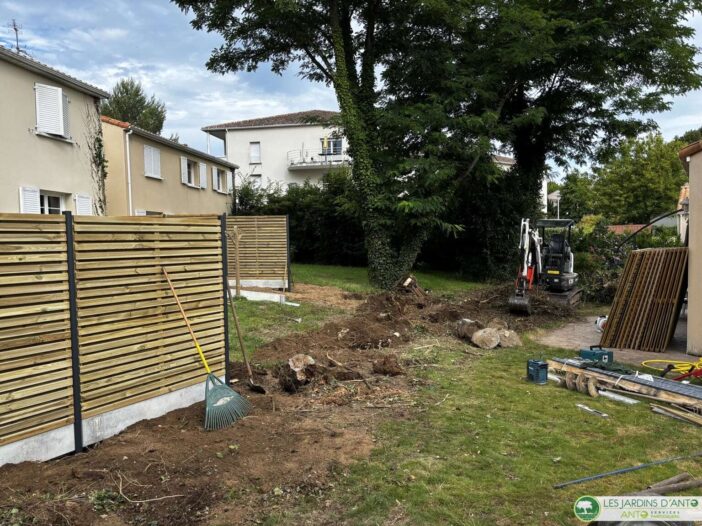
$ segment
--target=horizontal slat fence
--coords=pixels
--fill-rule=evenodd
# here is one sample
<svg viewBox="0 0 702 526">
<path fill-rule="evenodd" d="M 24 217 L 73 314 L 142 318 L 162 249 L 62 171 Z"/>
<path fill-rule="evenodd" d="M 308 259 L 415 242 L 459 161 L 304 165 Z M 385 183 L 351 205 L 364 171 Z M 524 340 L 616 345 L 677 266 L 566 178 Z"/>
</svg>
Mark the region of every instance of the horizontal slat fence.
<svg viewBox="0 0 702 526">
<path fill-rule="evenodd" d="M 240 265 L 239 276 L 240 280 L 288 280 L 289 250 L 287 216 L 227 216 L 228 244 L 228 274 L 230 279 L 234 279 L 236 275 L 236 252 L 233 240 L 234 227 L 236 226 L 240 236 L 238 261 Z"/>
<path fill-rule="evenodd" d="M 0 446 L 72 423 L 74 419 L 70 298 L 75 300 L 76 365 L 80 373 L 80 417 L 86 418 L 203 382 L 206 374 L 161 269 L 166 268 L 214 374 L 224 376 L 225 327 L 223 285 L 222 219 L 214 216 L 142 217 L 53 216 L 0 214 Z M 69 276 L 69 254 L 75 272 Z M 75 289 L 70 288 L 70 276 L 74 277 Z M 74 225 L 67 233 L 66 224 Z"/>
<path fill-rule="evenodd" d="M 621 276 L 620 281 L 600 343 L 604 347 L 633 349 L 655 352 L 664 352 L 674 333 L 685 291 L 687 271 L 688 248 L 673 248 L 645 249 L 631 252 Z"/>
<path fill-rule="evenodd" d="M 223 374 L 224 323 L 223 319 L 221 231 L 220 220 L 216 217 L 111 217 L 79 216 L 75 219 L 75 258 L 81 377 L 81 392 L 83 415 L 88 417 L 204 381 L 203 368 L 162 271 L 167 270 L 213 372 Z"/>
<path fill-rule="evenodd" d="M 59 216 L 21 215 L 1 214 L 0 219 L 0 445 L 60 427 L 73 422 L 70 327 L 67 262 L 66 231 L 64 218 Z"/>
</svg>

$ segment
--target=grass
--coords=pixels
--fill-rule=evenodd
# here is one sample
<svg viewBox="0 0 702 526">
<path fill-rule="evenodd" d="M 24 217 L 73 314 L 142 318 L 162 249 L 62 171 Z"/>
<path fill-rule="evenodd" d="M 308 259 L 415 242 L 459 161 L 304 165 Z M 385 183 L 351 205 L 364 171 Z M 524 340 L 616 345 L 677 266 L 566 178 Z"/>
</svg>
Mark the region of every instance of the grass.
<svg viewBox="0 0 702 526">
<path fill-rule="evenodd" d="M 549 384 L 542 387 L 523 381 L 527 357 L 567 356 L 573 353 L 545 348 L 529 341 L 522 349 L 492 351 L 477 359 L 462 353 L 460 343 L 444 339 L 443 347 L 429 353 L 414 352 L 413 357 L 435 364 L 420 374 L 430 383 L 417 394 L 421 410 L 413 418 L 386 422 L 375 437 L 378 445 L 368 461 L 353 464 L 332 494 L 324 497 L 337 505 L 332 509 L 338 523 L 369 525 L 389 523 L 407 524 L 504 525 L 551 525 L 578 524 L 571 507 L 581 495 L 626 495 L 640 490 L 652 483 L 686 470 L 699 477 L 702 471 L 695 461 L 678 462 L 556 490 L 552 484 L 667 457 L 686 454 L 696 449 L 698 432 L 693 426 L 651 413 L 647 403 L 628 406 L 600 398 L 596 399 Z M 307 503 L 297 510 L 269 517 L 266 524 L 302 524 L 320 504 Z M 610 418 L 604 419 L 578 410 L 577 402 L 608 413 Z"/>
<path fill-rule="evenodd" d="M 270 302 L 258 302 L 241 299 L 236 301 L 236 307 L 240 322 L 245 346 L 249 355 L 258 347 L 291 333 L 302 333 L 316 329 L 332 318 L 341 314 L 342 310 L 308 303 L 304 303 L 297 307 Z M 233 360 L 239 361 L 239 344 L 236 334 L 233 320 L 230 315 L 230 343 Z"/>
<path fill-rule="evenodd" d="M 333 286 L 349 292 L 371 292 L 375 289 L 368 282 L 367 267 L 352 267 L 328 265 L 304 264 L 297 263 L 292 265 L 293 283 L 297 282 L 322 286 Z M 447 272 L 433 272 L 415 271 L 413 272 L 422 287 L 438 292 L 462 292 L 472 290 L 480 286 L 479 284 L 461 279 L 455 275 Z"/>
</svg>

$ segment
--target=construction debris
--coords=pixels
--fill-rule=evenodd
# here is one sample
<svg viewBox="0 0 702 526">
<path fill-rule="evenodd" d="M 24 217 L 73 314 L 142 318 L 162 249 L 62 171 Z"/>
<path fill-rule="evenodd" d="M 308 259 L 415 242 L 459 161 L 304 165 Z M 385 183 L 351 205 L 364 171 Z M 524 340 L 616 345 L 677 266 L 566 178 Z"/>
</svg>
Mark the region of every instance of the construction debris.
<svg viewBox="0 0 702 526">
<path fill-rule="evenodd" d="M 639 401 L 635 399 L 612 392 L 608 390 L 599 390 L 598 392 L 600 396 L 615 401 L 629 405 L 634 405 L 639 403 Z"/>
<path fill-rule="evenodd" d="M 477 331 L 472 335 L 471 342 L 478 347 L 482 349 L 492 349 L 498 346 L 500 342 L 500 336 L 496 328 L 485 328 Z"/>
<path fill-rule="evenodd" d="M 577 407 L 582 410 L 588 413 L 598 416 L 602 418 L 608 418 L 609 416 L 608 414 L 592 408 L 586 405 L 582 404 L 576 404 Z"/>
<path fill-rule="evenodd" d="M 651 467 L 666 464 L 680 460 L 688 460 L 694 458 L 702 457 L 702 450 L 688 455 L 672 457 L 661 460 L 606 472 L 557 484 L 552 487 L 555 489 L 559 489 L 573 485 L 608 477 L 618 475 Z"/>
<path fill-rule="evenodd" d="M 498 329 L 499 345 L 500 347 L 507 348 L 520 347 L 522 346 L 522 342 L 519 336 L 515 331 L 506 329 Z"/>
<path fill-rule="evenodd" d="M 505 330 L 509 329 L 507 321 L 501 318 L 493 318 L 487 323 L 486 327 L 501 330 Z"/>
<path fill-rule="evenodd" d="M 286 392 L 294 393 L 298 391 L 300 387 L 310 382 L 316 373 L 316 362 L 311 356 L 303 354 L 297 354 L 290 358 L 286 364 L 281 364 L 276 371 L 280 386 Z"/>
<path fill-rule="evenodd" d="M 645 351 L 663 352 L 669 344 L 674 332 L 686 290 L 688 249 L 684 247 L 674 248 L 645 249 L 631 252 L 624 269 L 600 343 L 603 347 L 634 349 Z"/>
<path fill-rule="evenodd" d="M 479 321 L 463 318 L 456 322 L 454 331 L 457 337 L 462 338 L 460 339 L 470 340 L 475 332 L 486 327 Z"/>
<path fill-rule="evenodd" d="M 396 376 L 403 375 L 404 371 L 398 361 L 397 356 L 393 354 L 389 354 L 379 360 L 373 362 L 373 373 L 389 376 Z"/>
</svg>

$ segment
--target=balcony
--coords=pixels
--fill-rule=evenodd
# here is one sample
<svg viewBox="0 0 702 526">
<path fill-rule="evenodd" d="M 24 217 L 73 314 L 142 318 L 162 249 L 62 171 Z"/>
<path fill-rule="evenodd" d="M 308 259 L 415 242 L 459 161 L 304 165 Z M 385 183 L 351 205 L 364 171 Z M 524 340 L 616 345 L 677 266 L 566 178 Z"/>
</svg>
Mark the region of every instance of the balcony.
<svg viewBox="0 0 702 526">
<path fill-rule="evenodd" d="M 300 149 L 287 152 L 288 171 L 319 169 L 327 169 L 335 167 L 347 166 L 351 164 L 351 159 L 345 151 L 334 151 L 330 148 L 328 149 L 319 148 L 313 149 Z"/>
</svg>

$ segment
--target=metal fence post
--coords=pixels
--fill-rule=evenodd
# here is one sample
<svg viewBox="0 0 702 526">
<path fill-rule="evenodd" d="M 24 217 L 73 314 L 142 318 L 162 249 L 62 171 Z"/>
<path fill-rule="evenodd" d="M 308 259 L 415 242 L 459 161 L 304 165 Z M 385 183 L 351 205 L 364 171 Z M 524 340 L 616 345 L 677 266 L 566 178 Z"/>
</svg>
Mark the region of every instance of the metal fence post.
<svg viewBox="0 0 702 526">
<path fill-rule="evenodd" d="M 230 366 L 229 362 L 230 354 L 229 326 L 228 305 L 228 289 L 229 285 L 228 280 L 228 267 L 227 244 L 227 213 L 220 215 L 221 229 L 222 263 L 223 295 L 224 329 L 225 342 L 224 346 L 225 372 L 225 383 L 229 385 L 230 379 Z"/>
<path fill-rule="evenodd" d="M 69 305 L 71 349 L 72 390 L 73 398 L 74 426 L 74 452 L 81 452 L 84 446 L 83 441 L 81 395 L 80 361 L 79 352 L 78 327 L 75 269 L 74 230 L 73 216 L 70 211 L 65 211 L 66 240 L 67 248 L 67 262 L 69 293 Z"/>
</svg>

